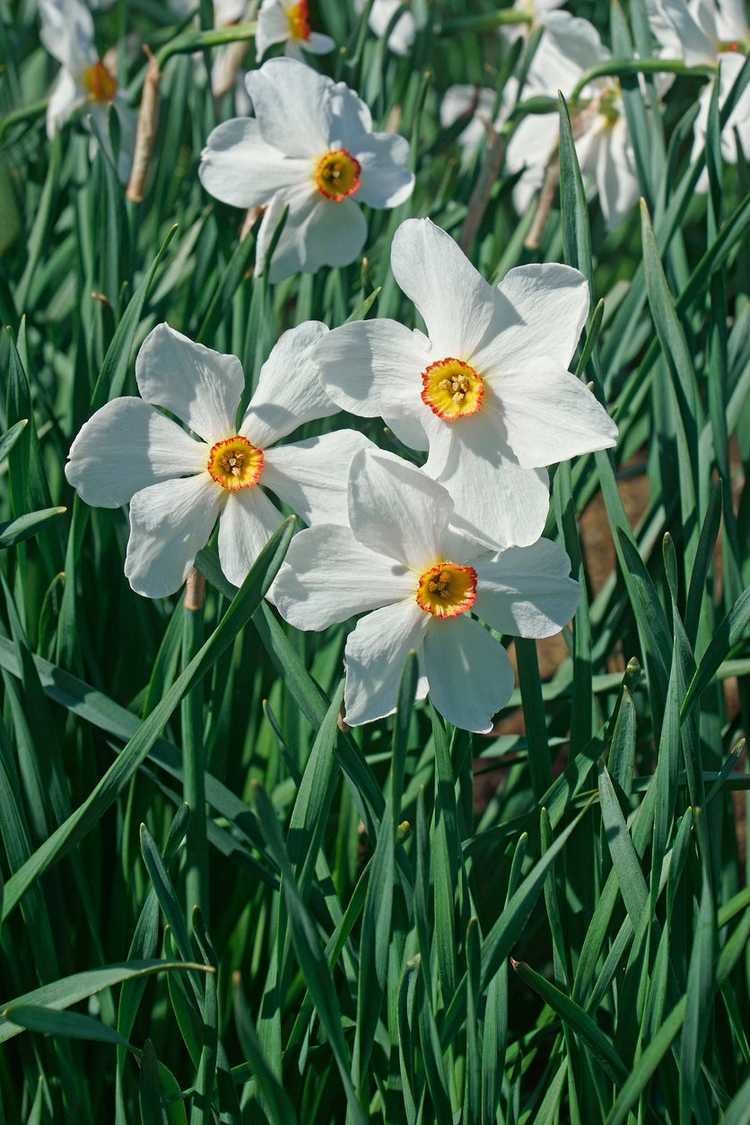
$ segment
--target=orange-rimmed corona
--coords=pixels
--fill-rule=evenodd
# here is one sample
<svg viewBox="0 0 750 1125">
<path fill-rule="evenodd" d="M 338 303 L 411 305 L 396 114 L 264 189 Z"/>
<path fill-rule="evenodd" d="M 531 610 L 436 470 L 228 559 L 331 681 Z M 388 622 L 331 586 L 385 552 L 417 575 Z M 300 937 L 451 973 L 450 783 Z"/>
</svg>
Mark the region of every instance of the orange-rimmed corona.
<svg viewBox="0 0 750 1125">
<path fill-rule="evenodd" d="M 109 103 L 113 101 L 117 92 L 117 81 L 105 64 L 100 60 L 85 69 L 82 76 L 82 81 L 91 101 L 99 103 Z"/>
<path fill-rule="evenodd" d="M 264 464 L 264 453 L 246 438 L 239 434 L 213 444 L 211 448 L 207 465 L 207 471 L 216 482 L 228 491 L 236 491 L 256 485 L 262 473 Z"/>
<path fill-rule="evenodd" d="M 311 30 L 309 22 L 309 13 L 308 0 L 299 0 L 299 2 L 289 7 L 286 12 L 290 38 L 296 41 L 305 41 L 309 39 L 311 34 Z"/>
<path fill-rule="evenodd" d="M 343 148 L 327 152 L 317 162 L 314 173 L 315 184 L 322 195 L 335 202 L 340 202 L 357 192 L 361 184 L 361 167 L 359 161 L 347 150 Z"/>
<path fill-rule="evenodd" d="M 420 576 L 417 589 L 416 600 L 421 609 L 435 617 L 448 618 L 457 616 L 470 610 L 476 599 L 477 573 L 473 567 L 461 565 L 448 561 L 442 561 L 425 570 Z"/>
<path fill-rule="evenodd" d="M 447 357 L 429 365 L 422 373 L 422 401 L 439 417 L 446 421 L 453 422 L 460 418 L 474 415 L 480 410 L 484 394 L 484 381 L 477 371 L 462 359 Z"/>
</svg>

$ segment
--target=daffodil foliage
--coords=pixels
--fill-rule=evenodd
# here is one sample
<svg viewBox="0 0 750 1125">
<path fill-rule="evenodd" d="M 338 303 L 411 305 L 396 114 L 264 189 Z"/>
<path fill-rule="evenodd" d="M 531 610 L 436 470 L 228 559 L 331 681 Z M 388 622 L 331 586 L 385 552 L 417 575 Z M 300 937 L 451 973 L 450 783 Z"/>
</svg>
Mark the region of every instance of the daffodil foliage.
<svg viewBox="0 0 750 1125">
<path fill-rule="evenodd" d="M 0 1122 L 286 1125 L 744 1124 L 750 1120 L 750 992 L 746 734 L 750 720 L 750 11 L 743 0 L 521 0 L 501 6 L 490 0 L 4 0 L 0 5 L 0 753 Z"/>
</svg>

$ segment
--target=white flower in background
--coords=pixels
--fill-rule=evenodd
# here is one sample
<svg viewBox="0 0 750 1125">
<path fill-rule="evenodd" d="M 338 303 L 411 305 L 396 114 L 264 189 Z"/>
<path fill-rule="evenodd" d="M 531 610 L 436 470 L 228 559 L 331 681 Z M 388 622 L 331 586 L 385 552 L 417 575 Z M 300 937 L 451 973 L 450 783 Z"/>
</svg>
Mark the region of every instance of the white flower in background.
<svg viewBox="0 0 750 1125">
<path fill-rule="evenodd" d="M 562 548 L 547 540 L 495 554 L 451 525 L 454 504 L 446 490 L 415 467 L 392 455 L 375 449 L 357 454 L 352 462 L 349 484 L 349 527 L 317 526 L 296 536 L 269 594 L 284 618 L 299 629 L 318 630 L 365 612 L 346 642 L 345 719 L 354 726 L 386 716 L 394 710 L 404 663 L 411 650 L 418 653 L 422 677 L 418 697 L 429 693 L 433 705 L 449 722 L 471 731 L 488 732 L 494 715 L 505 705 L 513 689 L 514 675 L 505 650 L 474 615 L 503 634 L 541 638 L 557 633 L 575 612 L 579 596 L 578 584 L 569 577 L 570 563 Z"/>
<path fill-rule="evenodd" d="M 651 28 L 659 44 L 659 53 L 662 57 L 683 59 L 687 65 L 721 65 L 719 103 L 723 105 L 750 51 L 750 28 L 744 0 L 693 0 L 689 4 L 683 0 L 647 0 L 647 9 Z M 750 88 L 746 88 L 725 126 L 721 140 L 722 158 L 729 163 L 737 163 L 737 139 L 746 155 L 750 150 Z M 706 83 L 699 96 L 699 110 L 694 126 L 694 145 L 691 159 L 695 158 L 705 144 L 712 83 Z M 698 184 L 699 190 L 707 190 L 708 178 L 705 171 Z"/>
<path fill-rule="evenodd" d="M 125 182 L 129 175 L 135 138 L 136 116 L 119 91 L 116 78 L 97 54 L 91 12 L 78 0 L 38 0 L 41 23 L 40 39 L 47 50 L 62 66 L 49 99 L 46 119 L 48 136 L 52 137 L 76 111 L 83 109 L 94 120 L 96 127 L 94 135 L 101 139 L 111 160 L 112 152 L 109 137 L 109 109 L 114 106 L 120 128 L 118 175 Z"/>
<path fill-rule="evenodd" d="M 269 245 L 285 208 L 289 212 L 269 271 L 272 282 L 299 272 L 312 272 L 323 266 L 342 266 L 354 261 L 363 248 L 368 227 L 358 203 L 377 208 L 393 208 L 411 196 L 415 179 L 408 166 L 409 146 L 404 137 L 389 133 L 373 133 L 369 108 L 344 83 L 336 83 L 293 59 L 274 58 L 246 77 L 256 117 L 231 119 L 213 130 L 203 151 L 199 174 L 204 188 L 220 201 L 244 208 L 266 206 L 258 237 L 258 256 L 264 267 Z"/>
<path fill-rule="evenodd" d="M 628 131 L 619 83 L 616 78 L 600 78 L 588 83 L 570 108 L 577 154 L 582 173 L 589 186 L 596 188 L 606 224 L 610 228 L 616 226 L 636 203 L 640 193 L 633 150 Z M 544 20 L 544 32 L 523 91 L 523 98 L 539 95 L 556 97 L 559 90 L 568 99 L 583 73 L 612 57 L 594 27 L 587 21 L 562 12 L 550 12 Z M 505 163 L 510 173 L 526 170 L 514 190 L 514 202 L 519 212 L 525 213 L 534 195 L 542 185 L 548 163 L 557 153 L 559 141 L 559 122 L 557 113 L 526 116 L 510 138 Z"/>
<path fill-rule="evenodd" d="M 501 25 L 500 29 L 505 38 L 512 41 L 519 37 L 528 38 L 532 31 L 539 26 L 544 24 L 548 14 L 561 8 L 565 0 L 517 0 L 512 6 L 514 10 L 529 17 L 529 22 L 512 25 Z M 569 16 L 569 12 L 562 15 Z"/>
<path fill-rule="evenodd" d="M 417 32 L 423 25 L 423 17 L 417 13 L 406 11 L 400 16 L 390 34 L 387 45 L 392 52 L 401 56 L 407 56 L 410 52 Z M 403 4 L 403 0 L 374 0 L 370 11 L 369 22 L 370 29 L 379 39 L 384 37 L 397 11 Z M 355 9 L 359 15 L 365 12 L 369 0 L 355 0 Z"/>
<path fill-rule="evenodd" d="M 502 99 L 499 113 L 493 118 L 498 95 L 493 88 L 468 85 L 453 85 L 446 90 L 440 105 L 440 121 L 443 128 L 449 128 L 463 117 L 467 117 L 467 124 L 457 138 L 459 144 L 466 149 L 472 149 L 479 145 L 486 136 L 490 127 L 502 125 L 505 116 L 502 111 L 502 105 L 506 98 Z"/>
<path fill-rule="evenodd" d="M 511 269 L 496 289 L 483 279 L 449 235 L 425 218 L 402 222 L 392 242 L 391 268 L 398 285 L 414 303 L 427 328 L 427 336 L 388 319 L 354 322 L 335 329 L 320 340 L 314 354 L 325 390 L 346 411 L 368 417 L 381 416 L 405 445 L 430 451 L 424 471 L 444 484 L 455 501 L 457 517 L 471 525 L 474 533 L 501 546 L 527 546 L 540 536 L 548 511 L 548 480 L 544 466 L 616 443 L 617 429 L 601 405 L 568 368 L 588 313 L 588 285 L 579 271 L 560 264 L 534 264 Z"/>
<path fill-rule="evenodd" d="M 284 52 L 286 56 L 301 60 L 305 51 L 314 54 L 326 54 L 335 48 L 335 42 L 331 37 L 311 30 L 309 20 L 308 1 L 303 0 L 263 0 L 257 19 L 256 44 L 256 54 L 259 62 L 270 46 L 284 43 Z"/>
<path fill-rule="evenodd" d="M 338 410 L 323 391 L 310 358 L 311 346 L 328 331 L 322 323 L 308 322 L 282 335 L 261 370 L 258 384 L 239 427 L 235 419 L 245 384 L 241 361 L 193 342 L 166 324 L 158 325 L 145 340 L 136 359 L 136 380 L 141 397 L 114 398 L 83 426 L 71 448 L 65 476 L 86 503 L 100 507 L 118 507 L 130 501 L 130 529 L 125 572 L 134 591 L 149 597 L 165 597 L 178 589 L 219 518 L 218 549 L 222 568 L 229 581 L 240 586 L 261 549 L 283 518 L 264 490 L 268 488 L 307 522 L 346 522 L 346 479 L 352 456 L 370 442 L 359 432 L 344 430 L 278 446 L 279 441 L 306 422 L 334 415 Z M 165 409 L 185 424 L 190 434 L 164 413 Z"/>
</svg>

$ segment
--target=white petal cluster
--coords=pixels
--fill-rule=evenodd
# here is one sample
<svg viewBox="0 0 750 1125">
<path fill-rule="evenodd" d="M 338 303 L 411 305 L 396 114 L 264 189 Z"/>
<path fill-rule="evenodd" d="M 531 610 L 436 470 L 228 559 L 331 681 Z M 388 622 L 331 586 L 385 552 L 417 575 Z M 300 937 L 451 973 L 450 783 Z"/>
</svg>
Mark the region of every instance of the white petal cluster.
<svg viewBox="0 0 750 1125">
<path fill-rule="evenodd" d="M 349 429 L 283 444 L 276 444 L 307 422 L 331 416 L 337 409 L 321 388 L 311 357 L 313 347 L 328 330 L 320 322 L 308 322 L 283 333 L 260 372 L 260 380 L 238 427 L 236 417 L 246 380 L 239 360 L 193 342 L 166 324 L 158 325 L 145 340 L 136 359 L 136 380 L 141 397 L 113 398 L 82 427 L 71 448 L 65 475 L 84 501 L 98 507 L 118 507 L 130 502 L 130 530 L 125 571 L 133 590 L 150 598 L 168 596 L 180 587 L 219 520 L 218 547 L 222 569 L 232 584 L 240 585 L 264 545 L 282 521 L 281 513 L 266 493 L 266 488 L 307 522 L 344 523 L 347 510 L 346 473 L 353 456 L 370 443 L 363 435 Z M 222 472 L 210 471 L 225 442 L 239 438 L 239 451 L 260 466 L 256 479 L 235 489 L 231 475 L 221 484 Z"/>
<path fill-rule="evenodd" d="M 557 263 L 512 268 L 496 289 L 483 279 L 450 236 L 426 219 L 404 221 L 394 237 L 391 257 L 392 273 L 404 293 L 413 301 L 426 328 L 426 334 L 389 320 L 358 321 L 335 329 L 322 339 L 315 353 L 322 381 L 329 396 L 344 410 L 367 417 L 382 417 L 407 447 L 430 450 L 425 471 L 440 481 L 453 497 L 460 519 L 499 546 L 529 545 L 539 538 L 547 516 L 549 499 L 546 466 L 578 454 L 615 445 L 617 430 L 601 404 L 568 369 L 588 312 L 589 296 L 586 280 L 578 271 Z M 448 358 L 460 360 L 476 373 L 483 383 L 481 406 L 475 413 L 452 420 L 442 416 L 426 400 L 425 373 L 431 365 Z"/>
<path fill-rule="evenodd" d="M 569 577 L 570 561 L 559 546 L 543 538 L 528 548 L 512 548 L 497 554 L 453 525 L 454 505 L 448 491 L 402 459 L 380 451 L 362 451 L 352 460 L 349 487 L 349 527 L 314 527 L 297 535 L 269 595 L 285 618 L 298 628 L 320 630 L 360 612 L 365 614 L 346 640 L 345 721 L 354 726 L 386 716 L 394 711 L 404 662 L 411 651 L 418 653 L 422 677 L 421 690 L 446 719 L 465 730 L 488 732 L 494 715 L 506 704 L 515 679 L 506 651 L 484 625 L 513 636 L 545 637 L 557 632 L 573 615 L 579 599 L 579 585 Z M 443 560 L 473 574 L 472 600 L 465 610 L 441 618 L 425 610 L 419 599 L 420 577 Z"/>
<path fill-rule="evenodd" d="M 307 0 L 263 0 L 257 17 L 256 48 L 257 57 L 260 61 L 271 46 L 283 44 L 285 56 L 301 60 L 305 52 L 315 55 L 327 54 L 334 49 L 335 43 L 332 37 L 310 30 Z"/>
<path fill-rule="evenodd" d="M 722 107 L 750 51 L 750 21 L 745 0 L 651 0 L 647 0 L 647 11 L 651 28 L 659 46 L 658 54 L 666 58 L 681 59 L 689 66 L 707 64 L 720 66 L 719 103 Z M 729 163 L 736 163 L 738 158 L 738 141 L 744 154 L 750 151 L 750 88 L 746 88 L 725 124 L 721 139 L 722 159 Z M 705 143 L 712 84 L 706 83 L 700 91 L 698 114 L 695 121 L 692 160 L 703 148 Z M 705 171 L 698 183 L 699 190 L 707 190 L 708 178 Z"/>
<path fill-rule="evenodd" d="M 89 9 L 79 0 L 38 0 L 41 24 L 40 37 L 46 49 L 62 66 L 49 98 L 46 117 L 47 133 L 50 138 L 79 110 L 85 111 L 87 125 L 104 146 L 111 161 L 113 157 L 109 136 L 109 112 L 111 106 L 116 112 L 120 131 L 118 162 L 118 175 L 123 182 L 127 181 L 131 167 L 135 136 L 136 116 L 118 88 L 116 79 L 98 55 L 95 44 L 93 20 Z"/>
<path fill-rule="evenodd" d="M 398 134 L 373 132 L 371 115 L 365 103 L 343 83 L 336 83 L 294 59 L 274 58 L 246 77 L 255 117 L 231 119 L 217 127 L 209 137 L 201 159 L 199 176 L 206 191 L 223 202 L 243 208 L 266 207 L 257 240 L 260 263 L 268 267 L 272 282 L 299 272 L 312 272 L 323 266 L 343 266 L 355 260 L 364 246 L 368 226 L 359 204 L 379 209 L 396 207 L 411 196 L 415 179 L 408 166 L 409 143 Z M 265 261 L 283 214 L 287 213 L 270 265 Z"/>
</svg>

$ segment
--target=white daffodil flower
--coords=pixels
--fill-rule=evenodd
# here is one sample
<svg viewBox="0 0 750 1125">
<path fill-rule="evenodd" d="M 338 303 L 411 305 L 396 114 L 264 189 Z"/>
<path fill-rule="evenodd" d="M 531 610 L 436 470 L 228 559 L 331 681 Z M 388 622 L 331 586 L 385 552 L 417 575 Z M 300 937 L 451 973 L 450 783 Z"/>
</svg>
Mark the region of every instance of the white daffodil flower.
<svg viewBox="0 0 750 1125">
<path fill-rule="evenodd" d="M 476 148 L 482 141 L 491 127 L 502 125 L 505 116 L 502 111 L 502 101 L 499 114 L 493 119 L 497 97 L 496 91 L 492 88 L 467 85 L 453 85 L 446 90 L 440 105 L 440 121 L 443 128 L 448 128 L 463 117 L 467 117 L 467 124 L 457 138 L 459 145 L 468 150 Z"/>
<path fill-rule="evenodd" d="M 583 176 L 589 186 L 596 188 L 606 224 L 611 228 L 617 225 L 638 201 L 639 189 L 634 154 L 627 127 L 619 82 L 616 78 L 603 77 L 586 84 L 577 99 L 577 104 L 570 106 L 577 154 Z M 544 19 L 544 32 L 523 91 L 523 98 L 538 95 L 556 97 L 559 90 L 568 99 L 584 72 L 612 58 L 596 30 L 588 21 L 560 12 L 549 12 Z M 521 214 L 526 212 L 533 196 L 542 185 L 548 163 L 556 155 L 559 142 L 558 113 L 526 116 L 511 136 L 506 155 L 506 166 L 511 173 L 525 170 L 514 190 L 514 203 Z"/>
<path fill-rule="evenodd" d="M 285 55 L 302 61 L 303 52 L 314 54 L 325 54 L 334 49 L 335 43 L 332 37 L 310 30 L 308 0 L 263 0 L 257 19 L 256 44 L 257 60 L 261 60 L 270 46 L 283 43 Z"/>
<path fill-rule="evenodd" d="M 81 429 L 71 448 L 65 476 L 86 503 L 100 507 L 117 507 L 130 502 L 130 529 L 125 572 L 134 591 L 151 598 L 170 595 L 179 588 L 219 518 L 218 547 L 221 566 L 227 578 L 238 587 L 265 543 L 283 519 L 264 489 L 268 488 L 307 522 L 346 523 L 346 479 L 353 455 L 370 443 L 362 434 L 348 429 L 282 445 L 275 444 L 304 423 L 334 415 L 338 410 L 323 391 L 310 357 L 312 346 L 328 331 L 324 324 L 310 321 L 282 334 L 261 370 L 259 382 L 238 428 L 236 416 L 245 383 L 240 360 L 197 344 L 165 324 L 157 325 L 145 340 L 136 359 L 136 380 L 141 397 L 118 397 L 101 408 Z M 166 410 L 185 424 L 190 433 L 162 412 Z"/>
<path fill-rule="evenodd" d="M 409 146 L 405 138 L 392 133 L 374 133 L 369 109 L 353 91 L 292 59 L 276 58 L 247 75 L 247 85 L 256 117 L 230 119 L 211 132 L 202 156 L 199 174 L 204 188 L 218 200 L 240 207 L 267 206 L 258 235 L 258 257 L 263 264 L 285 208 L 289 211 L 269 270 L 272 282 L 299 272 L 312 272 L 323 266 L 342 266 L 354 261 L 366 242 L 367 224 L 358 203 L 380 209 L 398 206 L 411 195 L 415 179 L 408 166 Z"/>
<path fill-rule="evenodd" d="M 389 36 L 387 46 L 394 53 L 401 56 L 409 56 L 417 31 L 422 28 L 423 18 L 411 11 L 404 11 L 397 21 Z M 404 0 L 374 0 L 370 11 L 369 22 L 370 29 L 379 39 L 384 37 L 398 9 L 403 6 Z M 358 14 L 363 14 L 367 7 L 368 0 L 355 0 L 355 9 Z"/>
<path fill-rule="evenodd" d="M 750 51 L 750 25 L 744 0 L 657 0 L 647 0 L 647 10 L 652 31 L 659 44 L 659 55 L 668 58 L 682 58 L 687 65 L 720 65 L 719 103 L 723 105 Z M 721 137 L 722 158 L 729 163 L 736 163 L 738 158 L 737 141 L 745 153 L 750 152 L 750 88 L 746 88 L 726 124 Z M 693 159 L 704 148 L 711 95 L 711 83 L 706 83 L 699 96 L 699 110 L 694 126 Z M 707 191 L 708 177 L 704 171 L 698 184 L 698 190 Z"/>
<path fill-rule="evenodd" d="M 109 109 L 114 106 L 120 128 L 118 175 L 123 182 L 128 179 L 135 140 L 136 116 L 119 91 L 116 78 L 97 54 L 91 12 L 78 0 L 38 0 L 41 23 L 40 39 L 47 50 L 62 66 L 49 99 L 46 118 L 47 134 L 51 139 L 78 109 L 85 109 L 96 124 L 94 136 L 100 138 L 112 160 L 112 153 L 109 138 Z"/>
<path fill-rule="evenodd" d="M 392 243 L 391 268 L 399 287 L 413 301 L 427 329 L 427 336 L 388 319 L 354 322 L 336 329 L 320 339 L 314 355 L 326 393 L 346 411 L 368 417 L 381 416 L 405 445 L 430 451 L 424 470 L 447 487 L 455 503 L 457 515 L 473 526 L 474 533 L 502 546 L 528 546 L 540 536 L 548 511 L 548 481 L 545 466 L 580 454 L 614 445 L 618 429 L 592 394 L 568 369 L 590 306 L 587 280 L 576 270 L 560 264 L 534 264 L 511 269 L 496 289 L 483 279 L 448 234 L 424 218 L 402 222 Z"/>
<path fill-rule="evenodd" d="M 515 678 L 506 652 L 474 615 L 503 634 L 539 638 L 555 634 L 573 617 L 579 598 L 578 583 L 569 577 L 570 563 L 562 548 L 547 540 L 495 554 L 451 525 L 454 505 L 447 491 L 417 468 L 379 449 L 358 453 L 352 461 L 349 482 L 349 527 L 317 526 L 296 536 L 269 594 L 282 616 L 299 629 L 320 630 L 364 612 L 346 643 L 345 719 L 351 726 L 369 722 L 393 712 L 405 660 L 412 650 L 418 653 L 422 677 L 418 697 L 428 693 L 435 708 L 454 725 L 471 731 L 486 732 L 512 692 Z"/>
</svg>

